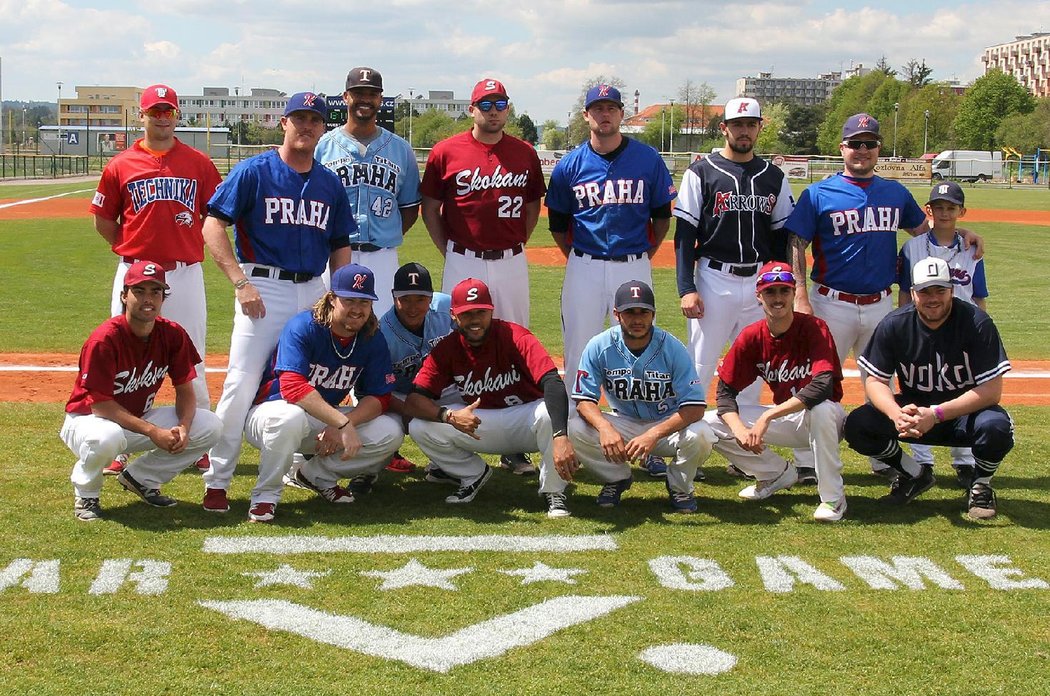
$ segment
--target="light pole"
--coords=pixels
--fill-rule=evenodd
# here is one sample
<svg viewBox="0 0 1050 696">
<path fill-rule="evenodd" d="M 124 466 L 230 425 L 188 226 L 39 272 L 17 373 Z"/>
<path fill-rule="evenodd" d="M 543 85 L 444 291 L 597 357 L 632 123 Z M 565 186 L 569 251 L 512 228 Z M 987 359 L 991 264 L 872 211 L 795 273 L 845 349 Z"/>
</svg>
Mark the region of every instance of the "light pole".
<svg viewBox="0 0 1050 696">
<path fill-rule="evenodd" d="M 894 104 L 894 126 L 893 149 L 893 157 L 897 157 L 897 136 L 898 118 L 898 114 L 900 105 L 899 102 Z"/>
<path fill-rule="evenodd" d="M 408 140 L 411 149 L 412 146 L 413 136 L 413 128 L 412 123 L 413 113 L 413 106 L 412 101 L 414 97 L 414 90 L 410 88 L 410 94 L 408 114 L 409 122 L 409 136 Z"/>
<path fill-rule="evenodd" d="M 928 140 L 928 125 L 930 116 L 930 112 L 928 109 L 924 111 L 924 128 L 923 155 L 927 154 Z"/>
<path fill-rule="evenodd" d="M 661 104 L 661 135 L 660 148 L 661 152 L 664 151 L 665 127 L 665 109 Z"/>
<path fill-rule="evenodd" d="M 63 82 L 59 81 L 57 82 L 58 96 L 58 101 L 56 104 L 56 122 L 59 127 L 58 130 L 58 146 L 59 150 L 58 154 L 62 155 L 63 149 L 62 140 L 61 117 L 61 90 Z"/>
<path fill-rule="evenodd" d="M 669 99 L 671 111 L 670 115 L 669 138 L 669 151 L 673 156 L 674 150 L 674 103 L 673 99 Z"/>
<path fill-rule="evenodd" d="M 22 139 L 23 145 L 28 144 L 27 137 L 26 121 L 27 111 L 27 107 L 23 106 L 22 133 Z"/>
<path fill-rule="evenodd" d="M 565 149 L 567 152 L 570 148 L 570 129 L 572 114 L 571 109 L 567 114 L 566 135 L 565 145 Z"/>
</svg>

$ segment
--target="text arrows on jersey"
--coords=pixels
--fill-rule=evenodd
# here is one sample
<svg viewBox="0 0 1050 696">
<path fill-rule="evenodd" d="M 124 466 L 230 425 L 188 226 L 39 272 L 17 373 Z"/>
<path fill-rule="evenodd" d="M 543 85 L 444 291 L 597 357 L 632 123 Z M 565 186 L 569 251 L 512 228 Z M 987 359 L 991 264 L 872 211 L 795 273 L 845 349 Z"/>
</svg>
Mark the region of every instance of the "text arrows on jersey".
<svg viewBox="0 0 1050 696">
<path fill-rule="evenodd" d="M 590 621 L 642 599 L 638 596 L 565 596 L 538 603 L 514 612 L 479 622 L 440 638 L 428 638 L 374 624 L 352 616 L 327 613 L 285 600 L 199 601 L 200 605 L 236 619 L 247 620 L 267 628 L 289 632 L 323 643 L 377 657 L 397 660 L 418 668 L 445 673 L 454 667 L 501 655 L 514 648 L 532 644 L 562 629 Z"/>
</svg>

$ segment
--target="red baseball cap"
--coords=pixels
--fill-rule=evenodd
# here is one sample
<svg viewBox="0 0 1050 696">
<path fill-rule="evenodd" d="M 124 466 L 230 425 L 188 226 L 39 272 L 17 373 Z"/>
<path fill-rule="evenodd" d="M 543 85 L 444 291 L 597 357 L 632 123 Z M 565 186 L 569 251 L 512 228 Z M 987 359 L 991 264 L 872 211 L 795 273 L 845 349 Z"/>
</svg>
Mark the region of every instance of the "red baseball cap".
<svg viewBox="0 0 1050 696">
<path fill-rule="evenodd" d="M 166 273 L 162 266 L 156 263 L 146 260 L 139 260 L 132 264 L 126 272 L 123 283 L 125 287 L 131 287 L 143 284 L 149 282 L 155 283 L 161 286 L 165 289 L 169 289 L 166 279 Z"/>
<path fill-rule="evenodd" d="M 156 84 L 148 87 L 143 91 L 140 100 L 140 108 L 144 111 L 161 104 L 170 106 L 173 109 L 179 110 L 177 93 L 170 87 L 162 84 Z"/>
<path fill-rule="evenodd" d="M 486 78 L 481 80 L 475 85 L 471 94 L 471 102 L 475 103 L 489 96 L 500 96 L 509 99 L 506 88 L 500 81 L 490 78 Z"/>
<path fill-rule="evenodd" d="M 489 289 L 483 281 L 473 278 L 467 278 L 455 286 L 452 292 L 451 309 L 454 314 L 458 314 L 469 311 L 483 309 L 494 310 Z"/>
<path fill-rule="evenodd" d="M 759 272 L 755 290 L 760 291 L 768 287 L 781 286 L 795 288 L 796 286 L 795 279 L 791 267 L 788 263 L 780 261 L 771 261 L 763 265 Z"/>
</svg>

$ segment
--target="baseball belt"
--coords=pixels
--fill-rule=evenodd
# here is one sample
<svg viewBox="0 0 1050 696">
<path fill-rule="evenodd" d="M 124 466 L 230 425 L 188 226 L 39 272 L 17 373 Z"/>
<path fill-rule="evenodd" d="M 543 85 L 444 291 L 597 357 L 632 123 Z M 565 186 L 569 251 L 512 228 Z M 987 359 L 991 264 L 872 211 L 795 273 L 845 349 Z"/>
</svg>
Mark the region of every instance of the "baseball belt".
<svg viewBox="0 0 1050 696">
<path fill-rule="evenodd" d="M 298 273 L 276 268 L 264 267 L 257 266 L 251 270 L 250 276 L 255 277 L 264 277 L 276 279 L 284 281 L 290 281 L 294 283 L 301 283 L 311 281 L 315 276 L 310 273 Z"/>
<path fill-rule="evenodd" d="M 891 292 L 890 288 L 875 293 L 863 295 L 858 295 L 834 290 L 820 284 L 817 288 L 819 294 L 860 306 L 871 305 L 879 302 L 885 297 L 889 296 Z"/>
<path fill-rule="evenodd" d="M 645 253 L 630 254 L 613 256 L 607 255 L 597 255 L 587 253 L 573 247 L 573 254 L 579 257 L 602 261 L 621 262 L 628 262 L 637 260 L 643 257 Z"/>
<path fill-rule="evenodd" d="M 523 245 L 520 243 L 508 249 L 500 250 L 491 250 L 479 251 L 468 249 L 459 243 L 453 242 L 452 247 L 452 252 L 462 255 L 468 255 L 485 260 L 497 260 L 518 255 L 523 252 Z"/>
<path fill-rule="evenodd" d="M 355 251 L 368 252 L 376 252 L 383 248 L 370 243 L 351 243 L 349 246 L 351 250 Z"/>
<path fill-rule="evenodd" d="M 759 269 L 759 264 L 754 264 L 744 265 L 721 262 L 714 259 L 708 259 L 708 265 L 714 270 L 727 273 L 735 276 L 748 277 L 755 275 Z"/>
<path fill-rule="evenodd" d="M 148 259 L 139 259 L 131 257 L 122 256 L 121 261 L 130 265 L 142 260 L 152 263 L 154 263 L 165 271 L 168 272 L 175 270 L 181 262 L 177 262 L 175 261 L 163 263 L 154 262 Z M 190 263 L 186 263 L 183 265 L 191 265 Z"/>
</svg>

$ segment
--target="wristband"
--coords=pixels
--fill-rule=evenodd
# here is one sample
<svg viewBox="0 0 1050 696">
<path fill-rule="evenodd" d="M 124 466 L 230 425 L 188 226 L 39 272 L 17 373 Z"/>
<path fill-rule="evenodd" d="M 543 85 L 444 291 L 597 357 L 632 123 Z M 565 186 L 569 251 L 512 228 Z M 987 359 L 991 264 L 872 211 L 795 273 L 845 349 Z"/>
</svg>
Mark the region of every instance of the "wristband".
<svg viewBox="0 0 1050 696">
<path fill-rule="evenodd" d="M 233 284 L 236 291 L 241 289 L 251 282 L 247 277 L 245 277 Z"/>
<path fill-rule="evenodd" d="M 945 416 L 941 406 L 937 405 L 932 407 L 936 420 L 943 423 L 945 420 Z"/>
<path fill-rule="evenodd" d="M 555 431 L 552 435 L 552 439 L 555 439 L 559 437 L 566 436 L 568 433 L 564 430 L 557 430 L 559 431 Z"/>
<path fill-rule="evenodd" d="M 447 416 L 449 412 L 448 408 L 442 405 L 437 413 L 436 422 L 447 422 Z"/>
<path fill-rule="evenodd" d="M 336 429 L 341 430 L 351 423 L 351 420 L 348 418 L 346 422 L 342 425 Z"/>
</svg>

